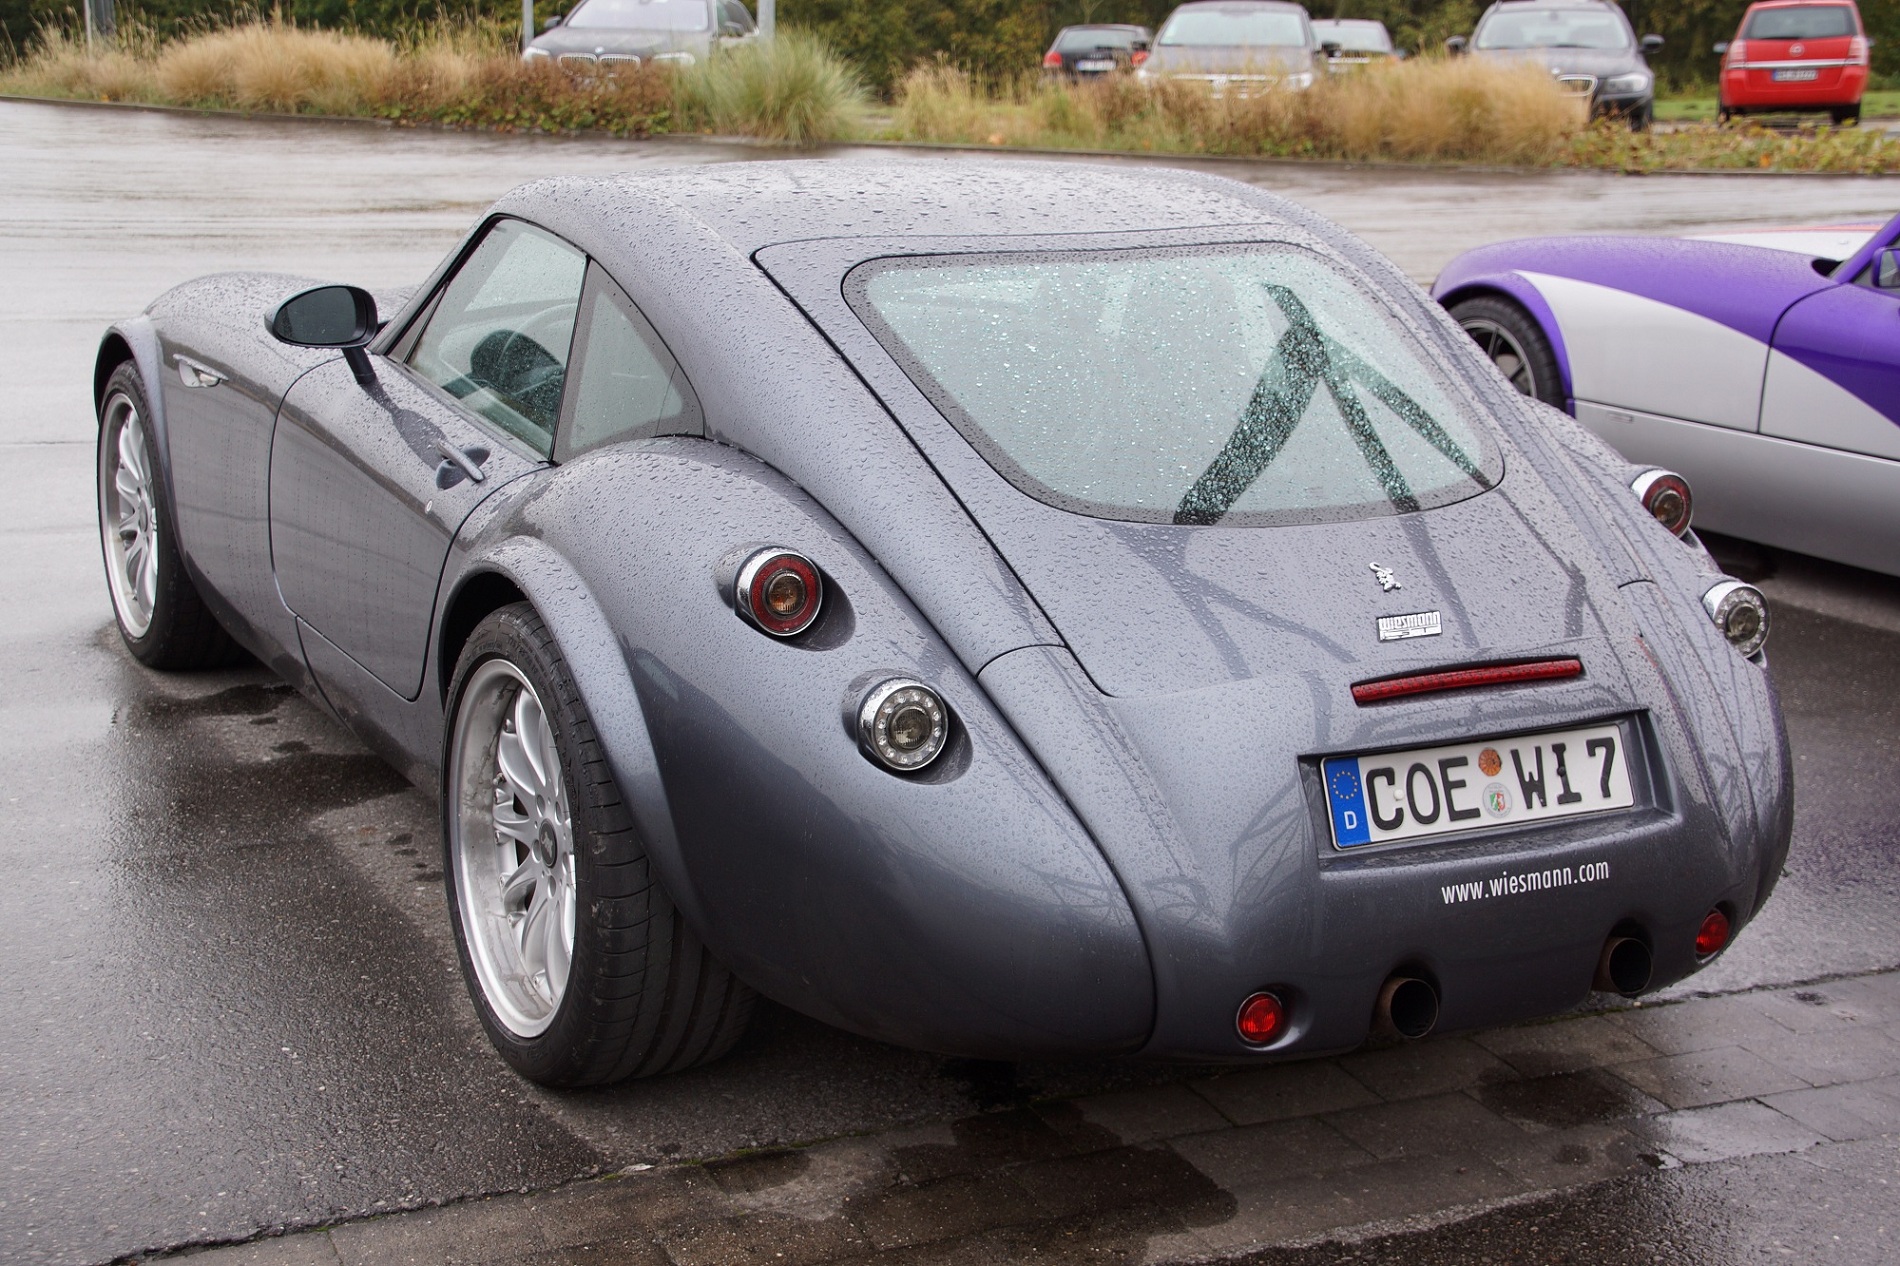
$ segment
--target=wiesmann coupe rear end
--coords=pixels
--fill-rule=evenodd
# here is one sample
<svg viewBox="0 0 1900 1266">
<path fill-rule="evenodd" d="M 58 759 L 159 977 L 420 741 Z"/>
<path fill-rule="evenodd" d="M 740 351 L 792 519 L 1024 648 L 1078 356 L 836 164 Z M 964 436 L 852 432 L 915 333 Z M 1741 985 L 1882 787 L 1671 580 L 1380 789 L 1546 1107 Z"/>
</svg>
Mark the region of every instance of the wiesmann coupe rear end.
<svg viewBox="0 0 1900 1266">
<path fill-rule="evenodd" d="M 1412 1036 L 1561 1011 L 1599 987 L 1634 994 L 1695 972 L 1767 899 L 1790 839 L 1789 761 L 1762 650 L 1761 596 L 1722 577 L 1689 529 L 1682 481 L 1625 463 L 1568 418 L 1518 394 L 1454 324 L 1388 262 L 1325 221 L 1248 186 L 1186 173 L 1029 165 L 781 163 L 525 186 L 502 200 L 413 296 L 382 314 L 368 292 L 291 277 L 226 274 L 181 286 L 107 334 L 97 365 L 102 540 L 121 634 L 147 665 L 185 668 L 247 647 L 442 798 L 449 902 L 473 999 L 497 1047 L 530 1078 L 570 1085 L 684 1067 L 729 1048 L 757 991 L 831 1023 L 901 1044 L 995 1058 L 1113 1054 L 1248 1061 L 1355 1047 L 1376 1027 Z"/>
</svg>

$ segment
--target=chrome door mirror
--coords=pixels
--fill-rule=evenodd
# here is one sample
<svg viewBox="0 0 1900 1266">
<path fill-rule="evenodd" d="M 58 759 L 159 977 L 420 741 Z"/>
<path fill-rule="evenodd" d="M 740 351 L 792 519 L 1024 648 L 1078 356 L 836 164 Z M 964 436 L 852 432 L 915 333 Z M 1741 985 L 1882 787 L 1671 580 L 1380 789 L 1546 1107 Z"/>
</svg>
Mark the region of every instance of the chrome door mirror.
<svg viewBox="0 0 1900 1266">
<path fill-rule="evenodd" d="M 375 381 L 364 347 L 375 338 L 380 326 L 375 300 L 365 289 L 344 285 L 326 285 L 303 291 L 283 301 L 269 319 L 269 330 L 276 339 L 293 346 L 340 349 L 360 383 Z"/>
<path fill-rule="evenodd" d="M 1460 35 L 1454 35 L 1445 40 L 1444 45 L 1450 55 L 1456 56 L 1462 54 L 1467 46 L 1467 37 Z"/>
<path fill-rule="evenodd" d="M 1640 44 L 1642 52 L 1646 55 L 1652 55 L 1661 49 L 1665 42 L 1663 37 L 1658 34 L 1649 34 L 1641 37 Z"/>
</svg>

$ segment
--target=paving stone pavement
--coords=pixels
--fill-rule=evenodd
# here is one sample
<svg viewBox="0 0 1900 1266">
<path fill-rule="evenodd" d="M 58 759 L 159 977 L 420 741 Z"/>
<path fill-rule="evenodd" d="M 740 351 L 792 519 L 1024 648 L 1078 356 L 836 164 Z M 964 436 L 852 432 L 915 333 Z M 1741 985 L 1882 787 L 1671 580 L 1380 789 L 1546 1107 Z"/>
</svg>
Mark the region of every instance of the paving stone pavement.
<svg viewBox="0 0 1900 1266">
<path fill-rule="evenodd" d="M 1461 1217 L 1535 1196 L 1663 1170 L 1803 1152 L 1824 1169 L 1829 1149 L 1900 1135 L 1900 971 L 1801 987 L 1642 1006 L 1356 1053 L 1343 1057 L 1235 1071 L 1087 1098 L 1024 1105 L 950 1122 L 691 1164 L 645 1169 L 552 1190 L 408 1212 L 193 1254 L 202 1266 L 440 1266 L 506 1262 L 553 1266 L 728 1266 L 735 1263 L 978 1266 L 1021 1261 L 1165 1263 L 1217 1260 L 1408 1219 Z"/>
</svg>

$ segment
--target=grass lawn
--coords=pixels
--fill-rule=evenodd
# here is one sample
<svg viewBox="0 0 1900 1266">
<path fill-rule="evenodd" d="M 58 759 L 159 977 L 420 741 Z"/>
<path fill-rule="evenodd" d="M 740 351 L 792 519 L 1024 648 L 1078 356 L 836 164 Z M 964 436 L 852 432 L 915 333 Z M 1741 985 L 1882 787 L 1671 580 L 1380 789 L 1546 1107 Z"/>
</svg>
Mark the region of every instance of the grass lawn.
<svg viewBox="0 0 1900 1266">
<path fill-rule="evenodd" d="M 1711 96 L 1664 98 L 1655 102 L 1655 117 L 1661 121 L 1699 121 L 1714 120 L 1717 110 L 1717 99 Z M 1885 118 L 1900 117 L 1900 90 L 1886 89 L 1865 92 L 1862 105 L 1863 118 Z"/>
</svg>

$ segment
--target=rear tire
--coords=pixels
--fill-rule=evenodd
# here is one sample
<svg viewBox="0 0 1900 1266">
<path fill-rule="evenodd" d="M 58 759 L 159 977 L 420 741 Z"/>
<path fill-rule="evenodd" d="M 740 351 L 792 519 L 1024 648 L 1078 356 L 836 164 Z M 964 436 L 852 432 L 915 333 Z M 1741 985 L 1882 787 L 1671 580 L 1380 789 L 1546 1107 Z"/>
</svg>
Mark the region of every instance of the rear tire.
<svg viewBox="0 0 1900 1266">
<path fill-rule="evenodd" d="M 481 1020 L 498 1051 L 522 1076 L 546 1086 L 577 1087 L 672 1072 L 721 1057 L 744 1035 L 755 995 L 708 952 L 680 918 L 652 867 L 558 646 L 530 604 L 516 603 L 487 616 L 470 635 L 453 677 L 443 765 L 444 871 L 463 974 Z"/>
<path fill-rule="evenodd" d="M 182 670 L 217 667 L 237 658 L 235 645 L 204 603 L 182 563 L 167 487 L 159 466 L 149 404 L 135 363 L 125 362 L 112 371 L 101 398 L 96 486 L 101 543 L 118 632 L 130 653 L 148 668 Z"/>
<path fill-rule="evenodd" d="M 1860 118 L 1860 107 L 1857 103 L 1855 106 L 1830 111 L 1831 120 L 1834 126 L 1853 126 L 1858 125 Z"/>
<path fill-rule="evenodd" d="M 1449 312 L 1517 391 L 1560 409 L 1565 407 L 1565 393 L 1554 349 L 1538 323 L 1521 305 L 1500 295 L 1488 294 L 1466 299 L 1451 306 Z"/>
</svg>

